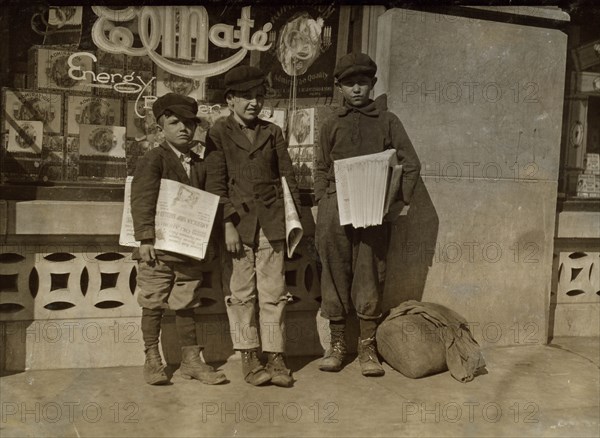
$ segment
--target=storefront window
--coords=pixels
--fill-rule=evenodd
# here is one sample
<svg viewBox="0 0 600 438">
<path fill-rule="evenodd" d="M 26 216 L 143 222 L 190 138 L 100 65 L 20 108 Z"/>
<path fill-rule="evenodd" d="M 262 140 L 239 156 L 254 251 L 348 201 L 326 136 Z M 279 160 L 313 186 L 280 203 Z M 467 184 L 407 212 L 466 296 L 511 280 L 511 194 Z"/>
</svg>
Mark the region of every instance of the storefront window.
<svg viewBox="0 0 600 438">
<path fill-rule="evenodd" d="M 340 42 L 341 7 L 326 5 L 245 6 L 224 8 L 215 6 L 75 6 L 51 7 L 43 11 L 31 5 L 23 8 L 11 5 L 3 19 L 5 43 L 1 53 L 3 66 L 1 99 L 2 107 L 1 133 L 2 137 L 0 186 L 35 186 L 122 187 L 127 176 L 133 174 L 138 158 L 162 141 L 151 110 L 153 101 L 159 96 L 172 92 L 191 96 L 199 102 L 201 123 L 195 136 L 199 143 L 204 142 L 207 131 L 219 117 L 226 117 L 229 112 L 224 101 L 223 76 L 229 68 L 242 64 L 253 64 L 267 73 L 269 88 L 262 117 L 279 125 L 290 140 L 290 150 L 302 190 L 312 191 L 313 151 L 319 119 L 326 116 L 334 96 L 333 73 L 335 61 L 348 47 Z M 301 142 L 289 127 L 302 116 L 308 131 Z"/>
<path fill-rule="evenodd" d="M 600 200 L 600 194 L 600 35 L 597 29 L 589 26 L 572 25 L 568 27 L 570 54 L 567 66 L 567 82 L 565 96 L 565 113 L 563 119 L 563 157 L 561 165 L 561 183 L 560 190 L 562 197 L 568 200 Z"/>
</svg>

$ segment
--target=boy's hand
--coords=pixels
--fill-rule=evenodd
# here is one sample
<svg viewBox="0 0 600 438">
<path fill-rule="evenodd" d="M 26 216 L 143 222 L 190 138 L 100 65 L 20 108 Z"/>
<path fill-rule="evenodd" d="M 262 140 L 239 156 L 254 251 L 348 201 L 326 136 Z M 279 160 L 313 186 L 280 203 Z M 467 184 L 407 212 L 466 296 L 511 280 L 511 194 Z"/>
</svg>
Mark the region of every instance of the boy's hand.
<svg viewBox="0 0 600 438">
<path fill-rule="evenodd" d="M 242 250 L 242 245 L 239 234 L 235 226 L 232 222 L 225 222 L 225 242 L 227 251 L 234 254 L 239 254 Z"/>
<path fill-rule="evenodd" d="M 154 245 L 152 241 L 142 241 L 139 250 L 140 256 L 143 261 L 147 263 L 151 263 L 157 260 Z"/>
</svg>

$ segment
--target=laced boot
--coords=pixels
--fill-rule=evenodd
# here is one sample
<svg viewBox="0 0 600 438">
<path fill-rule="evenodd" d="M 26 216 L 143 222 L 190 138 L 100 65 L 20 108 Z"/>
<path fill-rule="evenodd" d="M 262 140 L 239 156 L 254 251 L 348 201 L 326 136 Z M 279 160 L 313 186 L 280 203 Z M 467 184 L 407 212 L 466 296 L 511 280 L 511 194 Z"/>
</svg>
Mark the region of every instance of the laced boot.
<svg viewBox="0 0 600 438">
<path fill-rule="evenodd" d="M 344 333 L 331 332 L 331 345 L 329 349 L 327 349 L 319 365 L 319 369 L 322 371 L 336 372 L 340 371 L 347 351 Z"/>
<path fill-rule="evenodd" d="M 293 383 L 293 378 L 291 374 L 291 370 L 287 368 L 284 358 L 282 353 L 268 353 L 268 359 L 266 367 L 266 371 L 270 374 L 271 379 L 271 383 L 277 386 L 284 387 L 291 387 Z"/>
<path fill-rule="evenodd" d="M 182 359 L 180 367 L 180 375 L 185 379 L 197 379 L 203 383 L 213 385 L 222 383 L 227 380 L 225 374 L 219 371 L 215 371 L 212 367 L 204 362 L 200 356 L 200 347 L 196 345 L 197 346 L 186 346 L 182 347 Z"/>
<path fill-rule="evenodd" d="M 165 367 L 162 361 L 158 346 L 154 346 L 145 350 L 145 362 L 143 372 L 145 382 L 151 385 L 162 385 L 168 383 L 169 379 L 164 370 Z"/>
<path fill-rule="evenodd" d="M 375 345 L 375 337 L 363 339 L 358 339 L 358 354 L 359 362 L 361 367 L 362 375 L 367 376 L 383 376 L 385 373 L 378 358 Z"/>
<path fill-rule="evenodd" d="M 250 384 L 256 386 L 262 385 L 270 381 L 271 377 L 264 367 L 261 363 L 257 355 L 257 351 L 254 349 L 247 349 L 245 350 L 240 350 L 242 359 L 242 371 L 245 381 Z"/>
</svg>

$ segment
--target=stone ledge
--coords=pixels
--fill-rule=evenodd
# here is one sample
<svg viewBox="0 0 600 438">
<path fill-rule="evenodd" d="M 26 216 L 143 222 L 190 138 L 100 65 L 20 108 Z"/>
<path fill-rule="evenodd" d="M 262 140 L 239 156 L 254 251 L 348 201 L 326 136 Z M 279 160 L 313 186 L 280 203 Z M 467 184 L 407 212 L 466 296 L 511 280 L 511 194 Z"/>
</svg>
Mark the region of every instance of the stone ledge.
<svg viewBox="0 0 600 438">
<path fill-rule="evenodd" d="M 83 235 L 87 234 L 104 235 L 118 235 L 120 231 L 123 208 L 123 202 L 93 202 L 71 201 L 31 201 L 17 202 L 15 206 L 15 234 L 44 235 Z"/>
<path fill-rule="evenodd" d="M 72 235 L 116 236 L 120 234 L 123 209 L 123 202 L 64 201 L 54 200 L 35 200 L 31 201 L 22 201 L 14 203 L 14 221 L 9 210 L 0 210 L 0 231 L 2 225 L 10 221 L 14 223 L 14 234 L 19 235 L 74 236 Z M 313 236 L 315 231 L 314 213 L 315 207 L 301 206 L 301 220 L 304 230 L 304 236 Z"/>
<path fill-rule="evenodd" d="M 558 214 L 558 227 L 557 238 L 600 238 L 600 212 L 568 211 L 563 211 Z"/>
<path fill-rule="evenodd" d="M 570 21 L 570 15 L 556 6 L 546 6 L 542 7 L 530 6 L 482 6 L 466 5 L 462 7 L 468 8 L 514 15 L 531 17 L 559 21 Z"/>
<path fill-rule="evenodd" d="M 106 318 L 18 321 L 0 322 L 0 371 L 12 371 L 77 368 L 97 368 L 123 366 L 141 366 L 144 362 L 143 343 L 139 317 Z M 288 312 L 286 316 L 286 355 L 291 356 L 320 356 L 329 341 L 328 321 L 322 318 L 316 310 Z M 225 361 L 234 354 L 226 314 L 198 315 L 198 341 L 204 345 L 203 357 L 209 362 Z M 175 364 L 180 362 L 180 351 L 173 316 L 165 316 L 162 322 L 161 346 L 166 363 Z M 349 349 L 352 353 L 356 348 L 355 341 L 358 335 L 358 325 L 355 318 L 350 318 L 348 331 Z"/>
<path fill-rule="evenodd" d="M 596 337 L 600 336 L 600 303 L 581 303 L 565 304 L 561 303 L 556 306 L 554 318 L 554 325 L 553 336 L 558 337 L 563 336 Z"/>
</svg>

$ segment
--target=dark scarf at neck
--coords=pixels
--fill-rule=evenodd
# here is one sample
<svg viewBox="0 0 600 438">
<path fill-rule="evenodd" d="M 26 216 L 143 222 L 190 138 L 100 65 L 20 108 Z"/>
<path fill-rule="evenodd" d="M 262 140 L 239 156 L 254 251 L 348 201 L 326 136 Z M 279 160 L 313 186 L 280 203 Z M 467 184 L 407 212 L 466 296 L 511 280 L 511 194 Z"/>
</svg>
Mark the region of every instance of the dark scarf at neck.
<svg viewBox="0 0 600 438">
<path fill-rule="evenodd" d="M 357 107 L 350 105 L 346 102 L 344 102 L 344 106 L 338 110 L 338 114 L 341 118 L 351 112 L 355 111 L 371 117 L 378 116 L 380 112 L 380 107 L 375 101 L 371 100 L 365 106 L 361 107 Z"/>
</svg>

